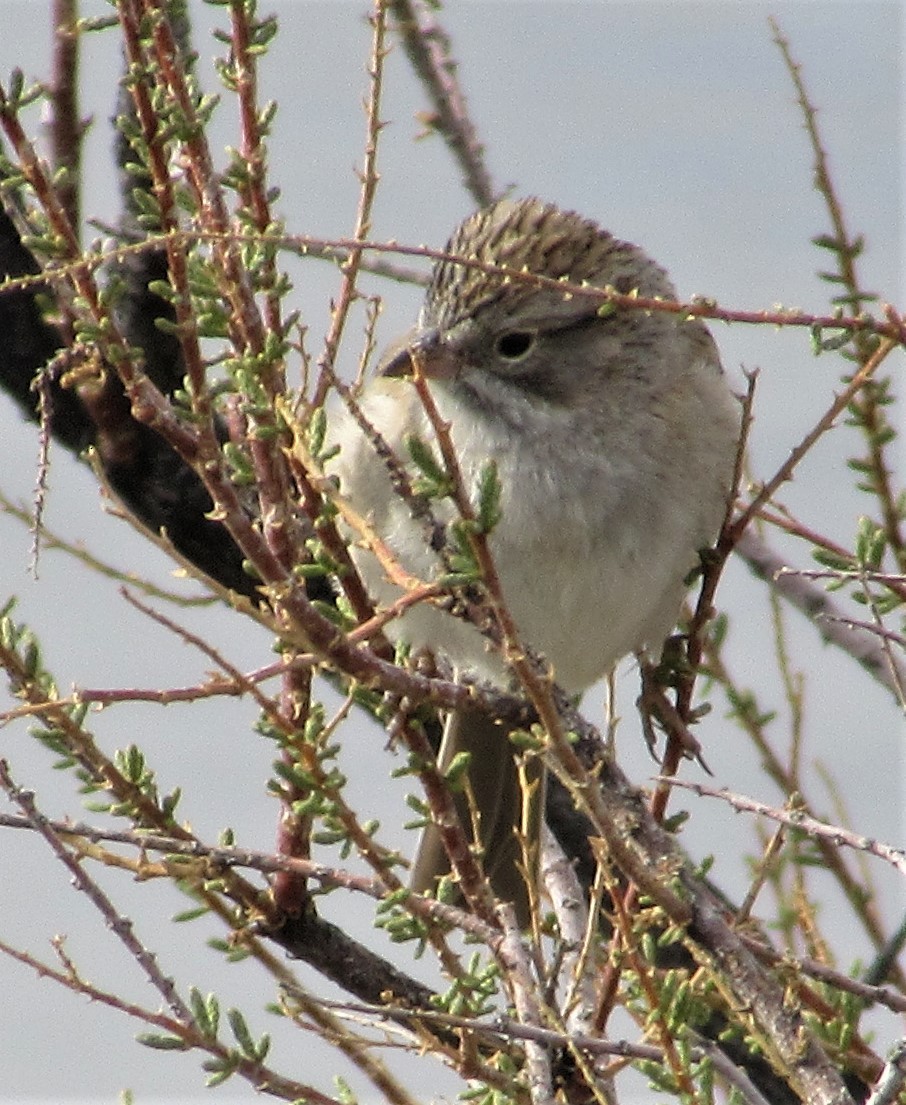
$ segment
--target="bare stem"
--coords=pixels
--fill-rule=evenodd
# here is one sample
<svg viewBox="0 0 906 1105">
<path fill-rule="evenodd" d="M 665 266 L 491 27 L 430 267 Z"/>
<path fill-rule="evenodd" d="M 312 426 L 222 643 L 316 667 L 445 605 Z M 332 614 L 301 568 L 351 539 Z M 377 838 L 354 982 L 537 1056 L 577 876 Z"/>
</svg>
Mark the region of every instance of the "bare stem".
<svg viewBox="0 0 906 1105">
<path fill-rule="evenodd" d="M 435 18 L 429 16 L 422 0 L 388 0 L 407 55 L 417 76 L 423 82 L 434 112 L 424 120 L 427 126 L 438 131 L 447 143 L 462 169 L 466 186 L 478 206 L 487 206 L 493 202 L 497 195 L 484 161 L 484 148 L 478 140 L 456 72 L 457 66 L 451 55 L 451 40 Z"/>
</svg>

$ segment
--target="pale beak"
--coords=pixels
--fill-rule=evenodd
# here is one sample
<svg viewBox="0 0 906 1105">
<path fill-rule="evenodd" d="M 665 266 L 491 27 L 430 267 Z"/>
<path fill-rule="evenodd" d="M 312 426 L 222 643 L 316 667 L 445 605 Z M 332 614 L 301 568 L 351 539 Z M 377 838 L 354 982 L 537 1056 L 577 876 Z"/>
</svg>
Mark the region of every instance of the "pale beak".
<svg viewBox="0 0 906 1105">
<path fill-rule="evenodd" d="M 420 330 L 415 328 L 387 349 L 378 367 L 379 375 L 393 377 L 413 376 L 416 363 L 425 377 L 437 380 L 450 379 L 456 376 L 461 367 L 461 360 L 435 330 Z"/>
</svg>

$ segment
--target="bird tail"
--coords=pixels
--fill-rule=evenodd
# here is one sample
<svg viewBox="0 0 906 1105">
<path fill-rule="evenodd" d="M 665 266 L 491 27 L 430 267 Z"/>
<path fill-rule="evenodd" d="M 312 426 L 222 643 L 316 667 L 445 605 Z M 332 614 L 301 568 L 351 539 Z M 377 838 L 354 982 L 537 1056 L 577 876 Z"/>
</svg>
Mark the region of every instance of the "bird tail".
<svg viewBox="0 0 906 1105">
<path fill-rule="evenodd" d="M 473 805 L 478 818 L 478 841 L 483 867 L 496 898 L 513 903 L 520 927 L 528 926 L 531 916 L 531 901 L 537 894 L 537 877 L 544 798 L 543 767 L 538 760 L 529 760 L 521 773 L 505 726 L 480 709 L 467 707 L 449 715 L 437 762 L 442 774 L 459 754 L 469 752 L 468 786 L 459 788 L 453 797 L 461 822 L 472 841 Z M 420 894 L 435 889 L 436 880 L 450 873 L 450 865 L 438 827 L 432 823 L 424 829 L 413 865 L 409 887 Z"/>
</svg>

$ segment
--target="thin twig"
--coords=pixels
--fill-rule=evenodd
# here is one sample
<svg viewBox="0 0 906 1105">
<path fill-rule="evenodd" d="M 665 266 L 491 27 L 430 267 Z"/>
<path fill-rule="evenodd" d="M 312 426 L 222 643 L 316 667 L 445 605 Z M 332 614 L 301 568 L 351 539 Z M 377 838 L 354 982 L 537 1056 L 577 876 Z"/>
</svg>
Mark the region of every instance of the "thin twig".
<svg viewBox="0 0 906 1105">
<path fill-rule="evenodd" d="M 483 207 L 492 203 L 497 195 L 484 161 L 484 149 L 477 137 L 456 72 L 457 66 L 451 55 L 451 40 L 434 17 L 429 17 L 422 0 L 387 0 L 407 55 L 416 74 L 423 83 L 434 110 L 423 122 L 442 135 L 463 170 L 465 184 L 477 204 Z"/>
<path fill-rule="evenodd" d="M 876 840 L 818 820 L 799 810 L 781 809 L 723 788 L 716 788 L 703 784 L 671 777 L 662 776 L 658 778 L 665 784 L 691 791 L 700 797 L 709 797 L 728 802 L 734 809 L 757 814 L 813 837 L 825 839 L 836 847 L 845 846 L 877 857 L 890 864 L 902 874 L 906 876 L 906 850 L 882 843 Z"/>
<path fill-rule="evenodd" d="M 858 314 L 875 297 L 862 289 L 855 263 L 863 247 L 862 239 L 853 239 L 848 232 L 842 206 L 836 191 L 817 123 L 817 108 L 810 102 L 801 73 L 801 66 L 794 60 L 789 42 L 782 33 L 776 20 L 772 16 L 769 20 L 775 42 L 780 50 L 795 88 L 814 158 L 814 185 L 824 199 L 832 227 L 832 234 L 814 239 L 814 243 L 833 252 L 839 272 L 819 274 L 827 281 L 846 290 L 833 301 Z M 885 388 L 883 383 L 872 382 L 853 400 L 852 411 L 855 422 L 862 430 L 868 444 L 868 459 L 859 466 L 871 479 L 870 489 L 878 499 L 889 544 L 901 567 L 906 569 L 906 544 L 902 530 L 902 511 L 898 505 L 892 477 L 897 463 L 888 461 L 888 447 L 896 438 L 885 414 Z M 875 352 L 871 335 L 856 333 L 853 338 L 858 362 L 865 364 Z"/>
<path fill-rule="evenodd" d="M 16 786 L 10 775 L 7 763 L 0 760 L 0 783 L 10 799 L 17 805 L 38 834 L 44 838 L 56 857 L 70 873 L 74 887 L 86 895 L 104 919 L 106 926 L 122 942 L 130 957 L 134 959 L 175 1017 L 184 1026 L 195 1026 L 195 1020 L 189 1008 L 181 998 L 172 980 L 163 973 L 154 955 L 149 952 L 135 934 L 133 923 L 116 910 L 109 898 L 94 880 L 89 877 L 80 863 L 37 808 L 32 794 Z"/>
<path fill-rule="evenodd" d="M 904 342 L 904 327 L 898 316 L 882 321 L 866 313 L 857 315 L 808 313 L 795 308 L 773 307 L 769 309 L 747 310 L 723 307 L 713 299 L 696 297 L 688 302 L 638 296 L 583 284 L 573 284 L 424 246 L 408 246 L 399 242 L 275 234 L 260 235 L 234 231 L 217 232 L 204 228 L 174 231 L 166 235 L 153 235 L 139 243 L 133 242 L 79 255 L 76 261 L 63 261 L 38 276 L 21 276 L 0 282 L 0 294 L 32 288 L 70 276 L 75 268 L 88 272 L 103 267 L 107 262 L 165 245 L 167 236 L 185 248 L 197 242 L 220 242 L 227 237 L 237 244 L 266 242 L 305 256 L 320 258 L 333 251 L 347 255 L 357 250 L 449 262 L 517 283 L 553 290 L 564 296 L 584 298 L 599 304 L 608 303 L 620 309 L 662 312 L 683 317 L 753 325 L 802 328 L 843 333 L 870 333 L 889 338 L 895 345 Z"/>
<path fill-rule="evenodd" d="M 366 136 L 363 167 L 360 175 L 361 187 L 356 215 L 352 247 L 341 267 L 343 275 L 340 291 L 332 312 L 330 329 L 324 343 L 324 351 L 320 362 L 321 372 L 312 401 L 312 407 L 322 406 L 334 377 L 334 365 L 351 305 L 357 295 L 356 285 L 364 248 L 360 243 L 366 241 L 371 227 L 371 216 L 378 181 L 377 162 L 378 140 L 382 125 L 380 118 L 384 65 L 386 54 L 386 0 L 375 0 L 371 20 L 373 30 L 372 49 L 369 63 L 370 91 L 366 111 Z"/>
<path fill-rule="evenodd" d="M 881 1076 L 878 1080 L 872 1095 L 867 1100 L 865 1105 L 893 1105 L 902 1100 L 900 1096 L 903 1087 L 906 1082 L 906 1040 L 900 1039 L 891 1050 Z"/>
<path fill-rule="evenodd" d="M 876 636 L 853 625 L 842 609 L 826 591 L 811 585 L 797 573 L 790 571 L 788 563 L 749 527 L 738 540 L 734 549 L 754 573 L 763 579 L 810 620 L 824 641 L 841 649 L 858 662 L 878 683 L 886 688 L 895 698 L 899 698 L 899 688 L 906 679 L 906 663 L 885 651 L 880 645 Z"/>
<path fill-rule="evenodd" d="M 730 526 L 732 538 L 737 539 L 762 507 L 767 504 L 782 485 L 791 479 L 800 462 L 812 449 L 817 441 L 834 427 L 837 420 L 897 344 L 893 339 L 885 338 L 879 344 L 872 356 L 862 365 L 812 428 L 806 434 L 798 445 L 791 449 L 788 457 L 772 477 L 764 483 L 758 492 Z"/>
</svg>

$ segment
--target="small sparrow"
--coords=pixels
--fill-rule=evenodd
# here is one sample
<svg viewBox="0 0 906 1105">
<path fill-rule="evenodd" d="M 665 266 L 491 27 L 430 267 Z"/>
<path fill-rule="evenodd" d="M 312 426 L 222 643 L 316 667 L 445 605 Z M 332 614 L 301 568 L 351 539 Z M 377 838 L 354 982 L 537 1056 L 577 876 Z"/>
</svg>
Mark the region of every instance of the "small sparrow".
<svg viewBox="0 0 906 1105">
<path fill-rule="evenodd" d="M 545 657 L 558 684 L 577 694 L 610 671 L 623 655 L 645 649 L 657 654 L 676 622 L 688 573 L 715 538 L 727 508 L 740 428 L 740 408 L 725 379 L 714 342 L 704 324 L 673 313 L 604 307 L 597 300 L 493 274 L 491 266 L 648 297 L 677 298 L 666 272 L 636 246 L 617 239 L 590 220 L 532 198 L 499 202 L 468 217 L 454 233 L 444 252 L 485 266 L 479 269 L 444 259 L 436 264 L 417 326 L 385 356 L 376 379 L 357 396 L 361 414 L 405 466 L 410 436 L 433 445 L 435 434 L 410 377 L 416 360 L 442 419 L 447 422 L 467 490 L 489 460 L 495 462 L 501 488 L 501 517 L 488 539 L 504 597 L 524 644 Z M 528 898 L 516 829 L 521 823 L 522 794 L 506 730 L 478 710 L 467 709 L 448 717 L 439 759 L 442 768 L 462 751 L 470 753 L 469 779 L 480 817 L 479 842 L 494 893 L 515 904 L 521 923 L 527 920 Z M 340 450 L 333 467 L 343 494 L 368 520 L 405 569 L 427 580 L 446 569 L 409 504 L 395 489 L 389 466 L 354 417 L 344 411 L 330 433 Z M 473 624 L 425 602 L 390 624 L 389 635 L 448 662 L 456 673 L 507 687 L 512 682 L 502 655 Z M 412 889 L 426 892 L 450 867 L 437 830 L 426 828 L 413 867 Z M 368 549 L 359 545 L 353 554 L 376 603 L 385 606 L 401 596 Z M 456 517 L 447 500 L 430 504 L 440 522 Z M 459 798 L 463 826 L 471 826 L 467 802 Z"/>
</svg>

